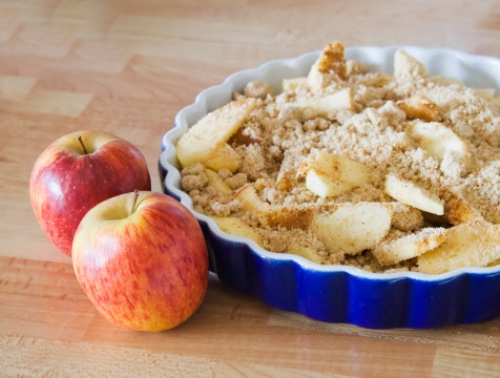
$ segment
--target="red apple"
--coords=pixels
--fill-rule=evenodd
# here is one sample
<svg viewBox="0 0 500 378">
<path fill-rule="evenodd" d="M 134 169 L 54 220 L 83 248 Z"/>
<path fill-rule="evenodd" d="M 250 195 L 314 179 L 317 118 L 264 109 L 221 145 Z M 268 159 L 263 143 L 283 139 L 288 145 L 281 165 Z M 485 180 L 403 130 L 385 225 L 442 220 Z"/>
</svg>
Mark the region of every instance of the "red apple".
<svg viewBox="0 0 500 378">
<path fill-rule="evenodd" d="M 202 230 L 195 217 L 179 202 L 163 193 L 143 192 L 123 194 L 100 203 L 86 214 L 76 232 L 73 244 L 72 255 L 73 266 L 78 280 L 87 296 L 100 313 L 112 323 L 132 329 L 146 331 L 161 331 L 175 327 L 189 318 L 200 306 L 206 294 L 208 282 L 208 255 L 206 242 Z"/>
<path fill-rule="evenodd" d="M 151 190 L 151 181 L 146 161 L 139 149 L 130 143 L 109 133 L 98 131 L 80 131 L 62 137 L 55 141 L 44 150 L 35 162 L 30 179 L 30 196 L 35 215 L 40 225 L 50 239 L 63 253 L 71 255 L 71 247 L 74 234 L 83 216 L 95 205 L 111 197 L 136 190 Z"/>
</svg>

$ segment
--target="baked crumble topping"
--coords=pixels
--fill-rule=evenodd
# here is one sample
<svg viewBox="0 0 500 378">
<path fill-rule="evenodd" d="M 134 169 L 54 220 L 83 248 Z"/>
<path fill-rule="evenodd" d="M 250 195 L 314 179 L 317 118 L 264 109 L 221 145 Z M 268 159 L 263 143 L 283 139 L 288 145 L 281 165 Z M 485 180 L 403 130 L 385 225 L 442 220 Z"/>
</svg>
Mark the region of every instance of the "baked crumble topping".
<svg viewBox="0 0 500 378">
<path fill-rule="evenodd" d="M 239 93 L 233 93 L 234 101 L 204 117 L 183 136 L 177 146 L 177 156 L 182 167 L 182 188 L 192 197 L 194 209 L 213 218 L 224 231 L 249 238 L 271 252 L 298 254 L 320 264 L 347 264 L 373 272 L 418 271 L 431 274 L 440 273 L 466 266 L 486 266 L 498 263 L 500 255 L 500 105 L 492 90 L 474 89 L 454 80 L 428 74 L 425 66 L 402 50 L 395 52 L 393 74 L 366 71 L 362 63 L 346 60 L 342 43 L 329 43 L 305 77 L 284 80 L 281 93 L 274 93 L 269 83 L 251 82 Z"/>
</svg>

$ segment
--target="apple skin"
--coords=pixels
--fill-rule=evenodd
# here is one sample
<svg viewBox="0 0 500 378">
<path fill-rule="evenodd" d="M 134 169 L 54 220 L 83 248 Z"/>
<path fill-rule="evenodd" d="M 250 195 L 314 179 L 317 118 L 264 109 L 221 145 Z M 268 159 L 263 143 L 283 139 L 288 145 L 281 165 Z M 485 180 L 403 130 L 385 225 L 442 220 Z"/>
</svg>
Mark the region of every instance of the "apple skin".
<svg viewBox="0 0 500 378">
<path fill-rule="evenodd" d="M 35 162 L 30 179 L 30 198 L 35 215 L 41 227 L 55 246 L 67 255 L 71 255 L 72 240 L 79 223 L 88 210 L 104 200 L 119 194 L 140 190 L 151 190 L 151 181 L 146 161 L 140 150 L 129 142 L 107 132 L 87 130 L 71 133 L 56 140 L 43 151 Z M 86 153 L 78 139 L 80 135 L 88 153 Z"/>
<path fill-rule="evenodd" d="M 155 332 L 174 328 L 189 318 L 200 306 L 206 294 L 208 283 L 208 250 L 202 230 L 195 217 L 182 204 L 166 194 L 150 192 L 137 192 L 137 198 L 134 193 L 123 194 L 100 203 L 86 214 L 75 234 L 72 252 L 73 267 L 80 285 L 92 303 L 103 316 L 114 324 L 135 330 Z"/>
</svg>

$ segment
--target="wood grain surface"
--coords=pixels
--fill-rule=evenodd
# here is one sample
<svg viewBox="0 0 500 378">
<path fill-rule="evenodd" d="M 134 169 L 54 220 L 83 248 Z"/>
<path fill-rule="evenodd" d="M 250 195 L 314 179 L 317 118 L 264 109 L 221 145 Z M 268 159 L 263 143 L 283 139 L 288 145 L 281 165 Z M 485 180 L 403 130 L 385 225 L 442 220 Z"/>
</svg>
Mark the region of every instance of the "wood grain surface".
<svg viewBox="0 0 500 378">
<path fill-rule="evenodd" d="M 232 291 L 212 276 L 205 302 L 192 318 L 175 330 L 153 334 L 134 332 L 113 326 L 98 314 L 77 284 L 69 258 L 56 250 L 41 231 L 31 210 L 28 193 L 28 178 L 34 162 L 43 149 L 59 136 L 81 129 L 103 129 L 134 142 L 145 153 L 153 180 L 153 190 L 161 191 L 157 167 L 162 135 L 171 128 L 176 112 L 193 101 L 198 91 L 218 83 L 234 71 L 254 67 L 271 59 L 290 57 L 321 48 L 329 41 L 339 40 L 348 46 L 400 44 L 456 48 L 466 52 L 500 57 L 500 8 L 497 0 L 473 1 L 383 1 L 355 0 L 286 2 L 281 0 L 253 1 L 237 0 L 189 1 L 21 0 L 0 0 L 0 377 L 147 376 L 210 377 L 500 377 L 500 318 L 486 323 L 431 330 L 369 330 L 345 325 L 320 323 L 297 315 L 274 310 L 252 298 Z"/>
</svg>

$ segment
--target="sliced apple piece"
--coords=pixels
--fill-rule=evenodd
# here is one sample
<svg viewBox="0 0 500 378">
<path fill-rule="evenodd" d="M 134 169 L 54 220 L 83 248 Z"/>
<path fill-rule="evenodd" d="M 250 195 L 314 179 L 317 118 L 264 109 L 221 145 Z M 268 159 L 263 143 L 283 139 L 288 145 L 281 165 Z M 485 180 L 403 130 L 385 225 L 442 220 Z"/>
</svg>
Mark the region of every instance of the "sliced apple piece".
<svg viewBox="0 0 500 378">
<path fill-rule="evenodd" d="M 306 177 L 306 186 L 310 191 L 319 196 L 324 198 L 329 197 L 338 196 L 347 192 L 351 190 L 353 186 L 344 182 L 339 181 L 331 178 L 330 171 L 321 171 L 317 168 L 316 168 L 309 171 Z"/>
<path fill-rule="evenodd" d="M 386 177 L 385 186 L 385 192 L 393 198 L 402 203 L 427 212 L 438 215 L 444 215 L 444 204 L 438 196 L 419 187 L 411 181 L 403 180 L 392 174 L 388 174 Z"/>
<path fill-rule="evenodd" d="M 226 143 L 229 139 L 242 125 L 248 118 L 250 114 L 256 105 L 255 99 L 248 98 L 241 100 L 232 102 L 206 115 L 187 131 L 181 138 L 177 144 L 177 157 L 181 165 L 185 167 L 199 162 L 204 163 L 217 148 Z"/>
<path fill-rule="evenodd" d="M 427 77 L 428 73 L 426 68 L 424 64 L 419 61 L 411 56 L 403 50 L 397 50 L 394 56 L 394 76 L 397 78 L 410 78 Z"/>
<path fill-rule="evenodd" d="M 437 104 L 420 95 L 416 95 L 404 100 L 398 102 L 397 104 L 399 108 L 403 110 L 410 119 L 420 119 L 427 122 L 431 122 L 438 121 L 441 117 L 439 107 Z"/>
<path fill-rule="evenodd" d="M 224 181 L 219 175 L 218 173 L 210 169 L 205 169 L 205 172 L 207 176 L 209 184 L 210 185 L 214 187 L 218 190 L 224 195 L 228 195 L 232 194 L 232 190 Z"/>
<path fill-rule="evenodd" d="M 222 231 L 235 235 L 247 238 L 254 241 L 261 246 L 262 243 L 262 239 L 257 231 L 253 228 L 248 225 L 239 218 L 233 217 L 224 217 L 212 216 L 211 218 L 214 220 Z"/>
<path fill-rule="evenodd" d="M 335 72 L 340 79 L 344 80 L 347 78 L 346 71 L 346 62 L 344 54 L 344 47 L 342 43 L 338 42 L 331 42 L 326 45 L 318 58 L 312 66 L 308 75 L 308 79 L 313 77 L 318 74 L 325 74 L 331 72 Z"/>
<path fill-rule="evenodd" d="M 354 187 L 344 182 L 332 180 L 328 174 L 328 172 L 323 171 L 319 171 L 316 169 L 312 169 L 307 173 L 306 180 L 306 186 L 310 191 L 319 196 L 324 198 L 338 196 L 342 194 L 346 193 Z"/>
<path fill-rule="evenodd" d="M 287 252 L 300 256 L 301 256 L 311 261 L 316 263 L 321 264 L 322 260 L 321 256 L 319 255 L 315 249 L 305 246 L 293 242 L 287 245 Z"/>
<path fill-rule="evenodd" d="M 391 225 L 391 212 L 388 206 L 378 203 L 370 203 L 345 204 L 340 205 L 336 211 L 329 213 L 318 213 L 314 215 L 309 230 L 321 240 L 329 252 L 335 254 L 357 254 L 367 249 L 373 249 L 386 236 L 390 229 Z"/>
<path fill-rule="evenodd" d="M 470 164 L 470 154 L 469 149 L 465 142 L 459 137 L 449 128 L 443 124 L 438 122 L 421 122 L 417 121 L 410 126 L 407 131 L 417 142 L 419 146 L 429 152 L 429 154 L 442 161 L 447 152 L 452 152 L 459 156 L 467 168 Z"/>
<path fill-rule="evenodd" d="M 351 88 L 346 88 L 331 94 L 323 97 L 315 98 L 304 100 L 298 102 L 298 107 L 302 109 L 306 109 L 310 111 L 314 116 L 323 117 L 327 117 L 329 113 L 333 111 L 346 109 L 347 110 L 352 110 L 354 105 L 353 101 L 352 92 Z"/>
<path fill-rule="evenodd" d="M 235 193 L 235 197 L 242 205 L 243 209 L 249 212 L 255 212 L 266 207 L 270 205 L 261 200 L 257 193 L 256 189 L 250 184 L 247 184 L 242 187 Z"/>
<path fill-rule="evenodd" d="M 372 252 L 379 262 L 381 264 L 387 266 L 393 265 L 405 260 L 416 257 L 439 246 L 445 239 L 446 233 L 444 228 L 424 228 L 419 231 L 401 236 L 400 237 L 388 238 L 380 243 Z M 398 232 L 394 235 L 402 234 Z"/>
<path fill-rule="evenodd" d="M 500 226 L 492 224 L 482 220 L 476 220 L 447 229 L 445 241 L 436 248 L 418 257 L 418 267 L 420 272 L 428 274 L 439 274 L 466 267 L 484 267 L 500 259 Z"/>
<path fill-rule="evenodd" d="M 223 143 L 213 149 L 204 162 L 203 162 L 205 166 L 214 170 L 218 171 L 223 168 L 227 168 L 232 172 L 236 171 L 241 163 L 241 159 L 237 152 L 227 143 Z"/>
<path fill-rule="evenodd" d="M 369 182 L 370 176 L 368 168 L 364 165 L 349 159 L 343 156 L 334 155 L 324 150 L 320 150 L 314 156 L 311 163 L 303 166 L 307 170 L 306 179 L 306 187 L 318 196 L 323 197 L 338 196 L 350 190 L 354 187 L 361 186 Z"/>
</svg>

